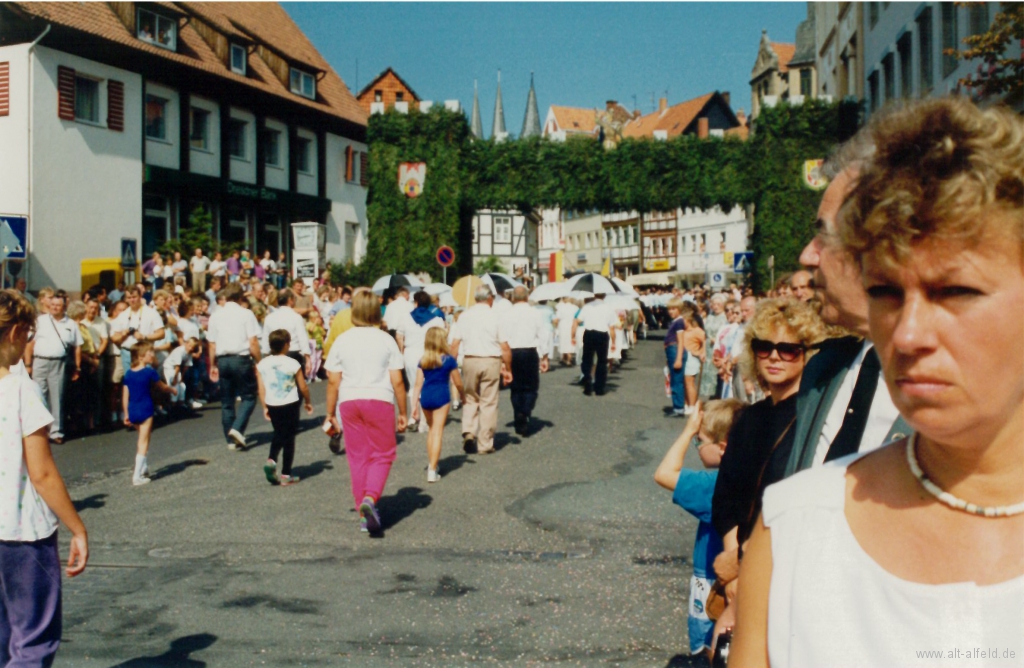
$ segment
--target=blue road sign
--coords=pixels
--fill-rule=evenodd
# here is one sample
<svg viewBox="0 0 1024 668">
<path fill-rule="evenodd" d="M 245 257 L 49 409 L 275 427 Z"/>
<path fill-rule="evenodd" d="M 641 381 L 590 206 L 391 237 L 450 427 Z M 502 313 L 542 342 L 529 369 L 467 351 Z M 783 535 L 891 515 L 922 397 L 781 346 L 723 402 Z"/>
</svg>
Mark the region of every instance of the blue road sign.
<svg viewBox="0 0 1024 668">
<path fill-rule="evenodd" d="M 137 240 L 132 238 L 121 238 L 121 266 L 125 269 L 134 269 L 137 265 Z"/>
<path fill-rule="evenodd" d="M 744 252 L 740 253 L 735 253 L 734 256 L 733 271 L 736 273 L 746 273 L 752 271 L 753 262 L 754 262 L 753 252 Z"/>
<path fill-rule="evenodd" d="M 5 232 L 0 237 L 0 253 L 5 253 L 5 258 L 9 260 L 26 260 L 27 238 L 27 217 L 21 216 L 0 215 L 0 228 Z"/>
</svg>

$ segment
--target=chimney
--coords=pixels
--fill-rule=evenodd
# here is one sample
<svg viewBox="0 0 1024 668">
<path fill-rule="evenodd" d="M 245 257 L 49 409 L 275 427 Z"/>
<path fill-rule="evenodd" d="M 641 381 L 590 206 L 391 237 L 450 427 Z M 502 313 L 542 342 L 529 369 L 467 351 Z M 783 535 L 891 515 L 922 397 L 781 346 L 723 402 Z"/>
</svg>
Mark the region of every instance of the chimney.
<svg viewBox="0 0 1024 668">
<path fill-rule="evenodd" d="M 724 92 L 721 92 L 720 94 L 723 100 L 727 106 L 731 106 L 731 98 L 729 90 Z"/>
<path fill-rule="evenodd" d="M 735 113 L 738 122 L 739 122 L 740 126 L 745 126 L 747 121 L 746 120 L 746 114 L 742 108 Z"/>
<path fill-rule="evenodd" d="M 667 107 L 667 98 L 663 97 L 662 96 L 659 100 L 659 104 L 658 109 L 659 112 L 664 112 Z"/>
<path fill-rule="evenodd" d="M 607 100 L 606 103 L 606 109 L 607 111 L 611 111 L 618 104 L 616 100 Z"/>
<path fill-rule="evenodd" d="M 709 122 L 707 117 L 702 117 L 698 119 L 697 133 L 698 139 L 704 139 L 708 138 L 709 134 Z"/>
</svg>

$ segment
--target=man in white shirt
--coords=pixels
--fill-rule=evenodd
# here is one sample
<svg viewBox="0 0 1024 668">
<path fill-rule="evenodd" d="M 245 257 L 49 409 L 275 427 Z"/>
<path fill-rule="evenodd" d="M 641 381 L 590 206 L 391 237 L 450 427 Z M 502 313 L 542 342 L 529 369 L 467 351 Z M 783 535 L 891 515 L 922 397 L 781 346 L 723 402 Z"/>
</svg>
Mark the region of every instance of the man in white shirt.
<svg viewBox="0 0 1024 668">
<path fill-rule="evenodd" d="M 37 316 L 36 330 L 33 340 L 29 342 L 24 355 L 27 370 L 39 386 L 47 405 L 54 419 L 50 426 L 50 438 L 54 443 L 61 444 L 64 438 L 64 394 L 69 378 L 72 383 L 78 379 L 81 362 L 81 348 L 83 340 L 77 323 L 68 318 L 65 313 L 67 298 L 65 291 L 58 289 L 48 302 L 49 312 Z"/>
<path fill-rule="evenodd" d="M 521 285 L 513 290 L 510 308 L 499 318 L 499 338 L 510 348 L 512 380 L 510 387 L 510 398 L 513 405 L 515 432 L 524 437 L 529 435 L 531 416 L 538 397 L 540 378 L 540 373 L 547 372 L 549 365 L 548 351 L 544 345 L 546 340 L 546 326 L 540 312 L 528 303 L 529 291 Z"/>
<path fill-rule="evenodd" d="M 110 323 L 110 341 L 121 348 L 122 368 L 126 371 L 131 368 L 130 355 L 130 349 L 138 342 L 142 341 L 157 342 L 164 338 L 165 333 L 162 319 L 157 311 L 143 302 L 143 290 L 137 285 L 126 287 L 125 298 L 129 308 L 125 310 Z"/>
<path fill-rule="evenodd" d="M 408 287 L 402 286 L 397 288 L 394 299 L 386 306 L 383 319 L 387 330 L 394 331 L 407 315 L 416 307 L 409 299 L 409 291 Z"/>
<path fill-rule="evenodd" d="M 192 275 L 192 288 L 193 294 L 199 294 L 205 291 L 206 273 L 210 265 L 210 259 L 205 257 L 201 248 L 196 248 L 194 255 L 191 259 L 189 265 Z"/>
<path fill-rule="evenodd" d="M 231 283 L 222 292 L 226 303 L 210 317 L 207 336 L 210 381 L 220 382 L 222 411 L 222 428 L 230 450 L 243 450 L 246 444 L 244 432 L 256 404 L 258 389 L 254 366 L 260 359 L 260 327 L 253 313 L 241 305 L 245 298 L 242 288 L 236 283 Z M 236 396 L 241 398 L 238 413 L 235 408 Z"/>
<path fill-rule="evenodd" d="M 262 346 L 263 354 L 270 354 L 270 332 L 281 329 L 286 330 L 290 336 L 289 350 L 287 354 L 300 364 L 308 376 L 310 368 L 310 343 L 304 319 L 294 310 L 295 300 L 295 294 L 289 289 L 284 289 L 278 293 L 278 308 L 266 315 L 263 325 Z"/>
<path fill-rule="evenodd" d="M 608 370 L 608 352 L 616 350 L 616 340 L 615 333 L 619 326 L 618 314 L 603 301 L 604 293 L 596 293 L 594 299 L 587 302 L 578 314 L 574 323 L 572 333 L 574 346 L 576 341 L 576 335 L 579 327 L 584 328 L 581 370 L 583 374 L 584 394 L 589 396 L 595 393 L 600 396 L 605 395 Z M 591 373 L 595 354 L 597 358 L 596 368 L 592 377 Z"/>
<path fill-rule="evenodd" d="M 494 296 L 487 287 L 480 287 L 475 294 L 476 304 L 464 312 L 459 319 L 459 337 L 453 341 L 451 352 L 453 357 L 458 357 L 460 350 L 464 355 L 463 376 L 466 398 L 463 410 L 462 434 L 464 451 L 468 453 L 476 452 L 486 454 L 494 451 L 494 439 L 498 418 L 498 397 L 502 375 L 506 384 L 512 384 L 514 377 L 511 371 L 511 350 L 507 342 L 501 338 L 498 318 L 490 306 Z M 502 374 L 502 363 L 506 365 Z"/>
</svg>

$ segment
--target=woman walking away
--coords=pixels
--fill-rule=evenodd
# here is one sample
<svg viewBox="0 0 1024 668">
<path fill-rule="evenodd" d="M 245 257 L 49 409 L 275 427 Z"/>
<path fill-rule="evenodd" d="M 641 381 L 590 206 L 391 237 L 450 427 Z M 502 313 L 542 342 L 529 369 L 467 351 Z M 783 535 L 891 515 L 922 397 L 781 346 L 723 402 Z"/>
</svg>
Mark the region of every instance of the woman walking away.
<svg viewBox="0 0 1024 668">
<path fill-rule="evenodd" d="M 406 394 L 402 374 L 404 360 L 395 340 L 380 328 L 382 320 L 379 301 L 370 290 L 360 290 L 354 296 L 351 310 L 353 327 L 337 338 L 331 345 L 325 365 L 329 381 L 326 400 L 327 411 L 334 430 L 341 432 L 341 420 L 345 428 L 345 450 L 350 468 L 352 493 L 360 514 L 362 530 L 376 535 L 382 528 L 377 506 L 396 454 L 396 403 L 398 409 L 397 430 L 406 429 Z"/>
<path fill-rule="evenodd" d="M 156 360 L 152 342 L 140 342 L 131 349 L 131 368 L 125 375 L 123 381 L 123 399 L 124 421 L 126 426 L 135 426 L 138 430 L 137 452 L 132 482 L 136 487 L 150 482 L 147 456 L 149 447 L 155 409 L 152 396 L 154 387 L 161 393 L 176 396 L 176 391 L 162 380 L 153 365 Z"/>
<path fill-rule="evenodd" d="M 260 361 L 256 368 L 259 397 L 264 409 L 264 417 L 272 423 L 274 432 L 269 457 L 264 467 L 265 478 L 273 485 L 288 486 L 298 482 L 299 478 L 291 474 L 296 438 L 299 426 L 299 396 L 301 395 L 307 414 L 313 415 L 313 407 L 301 364 L 288 354 L 291 336 L 286 329 L 278 329 L 269 333 L 268 340 L 271 354 Z M 277 475 L 277 460 L 282 451 L 281 474 Z"/>
<path fill-rule="evenodd" d="M 84 572 L 88 558 L 88 541 L 86 529 L 75 509 L 52 457 L 48 441 L 48 428 L 53 419 L 44 406 L 39 387 L 23 374 L 10 372 L 23 354 L 36 322 L 36 315 L 32 305 L 14 290 L 0 290 L 0 416 L 4 425 L 0 438 L 0 459 L 5 475 L 0 476 L 0 579 L 4 584 L 0 589 L 0 663 L 7 666 L 51 666 L 61 641 L 61 565 L 58 550 L 58 518 L 71 532 L 70 551 L 65 572 L 69 578 Z"/>
<path fill-rule="evenodd" d="M 449 353 L 444 329 L 435 327 L 428 330 L 426 334 L 424 352 L 416 376 L 414 396 L 419 397 L 419 404 L 413 408 L 413 422 L 418 421 L 421 409 L 428 425 L 427 448 L 428 460 L 427 479 L 428 483 L 436 482 L 441 478 L 438 468 L 444 430 L 451 403 L 450 381 L 454 384 L 460 396 L 460 400 L 464 400 L 464 389 L 456 360 Z"/>
</svg>

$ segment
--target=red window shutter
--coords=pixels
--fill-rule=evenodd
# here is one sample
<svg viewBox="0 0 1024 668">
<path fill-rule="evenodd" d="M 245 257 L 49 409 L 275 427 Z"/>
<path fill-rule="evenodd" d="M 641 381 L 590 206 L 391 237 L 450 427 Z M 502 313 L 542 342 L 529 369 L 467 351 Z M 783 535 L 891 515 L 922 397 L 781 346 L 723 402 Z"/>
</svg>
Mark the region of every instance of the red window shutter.
<svg viewBox="0 0 1024 668">
<path fill-rule="evenodd" d="M 9 95 L 9 79 L 10 67 L 9 62 L 2 62 L 0 65 L 0 116 L 8 116 L 10 100 Z"/>
<path fill-rule="evenodd" d="M 353 173 L 354 161 L 353 150 L 351 146 L 347 146 L 345 149 L 345 179 L 347 183 L 353 181 Z"/>
<path fill-rule="evenodd" d="M 359 156 L 360 160 L 359 173 L 360 171 L 360 185 L 364 187 L 368 185 L 369 179 L 369 166 L 368 153 L 364 152 L 360 152 Z"/>
<path fill-rule="evenodd" d="M 61 120 L 75 120 L 75 69 L 59 66 L 58 69 L 58 115 Z"/>
<path fill-rule="evenodd" d="M 109 80 L 107 84 L 108 102 L 108 107 L 107 128 L 120 132 L 124 130 L 124 83 L 113 80 Z"/>
</svg>

